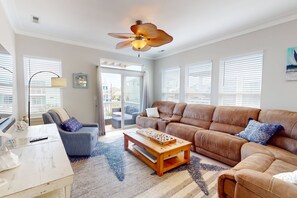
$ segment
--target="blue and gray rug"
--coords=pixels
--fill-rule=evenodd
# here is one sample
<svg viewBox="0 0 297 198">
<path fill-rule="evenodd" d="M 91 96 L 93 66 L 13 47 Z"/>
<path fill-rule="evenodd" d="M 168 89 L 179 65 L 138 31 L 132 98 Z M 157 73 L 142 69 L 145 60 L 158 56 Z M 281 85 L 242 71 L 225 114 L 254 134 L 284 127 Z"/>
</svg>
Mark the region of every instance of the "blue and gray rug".
<svg viewBox="0 0 297 198">
<path fill-rule="evenodd" d="M 192 179 L 197 185 L 199 189 L 203 192 L 203 196 L 206 196 L 210 194 L 208 184 L 202 175 L 206 175 L 209 171 L 213 173 L 211 177 L 214 181 L 211 183 L 215 182 L 217 174 L 220 171 L 224 170 L 224 168 L 219 166 L 203 163 L 202 163 L 200 158 L 192 155 L 190 165 L 183 165 L 176 168 L 167 172 L 161 177 L 156 176 L 156 173 L 154 172 L 148 167 L 138 159 L 128 152 L 124 151 L 123 138 L 119 138 L 113 142 L 109 143 L 103 142 L 99 142 L 94 151 L 90 157 L 69 157 L 70 161 L 71 161 L 74 168 L 74 172 L 76 172 L 75 164 L 88 164 L 90 160 L 98 164 L 94 164 L 94 169 L 100 162 L 105 169 L 109 169 L 110 173 L 113 173 L 118 181 L 118 182 L 123 183 L 129 182 L 133 178 L 127 178 L 132 174 L 136 174 L 135 171 L 125 170 L 135 165 L 134 170 L 138 168 L 147 170 L 152 172 L 148 174 L 145 177 L 167 178 L 166 174 L 167 175 L 171 175 L 178 172 L 187 170 L 190 175 Z M 142 173 L 137 173 L 136 179 L 142 179 L 138 177 L 142 174 Z M 98 158 L 98 162 L 93 160 Z M 142 165 L 137 165 L 134 163 L 139 163 Z M 100 166 L 99 169 L 93 172 L 100 171 Z M 108 166 L 104 164 L 107 162 Z M 78 167 L 83 168 L 82 165 Z M 106 178 L 100 178 L 103 179 L 108 179 Z M 102 160 L 105 162 L 103 164 Z"/>
</svg>

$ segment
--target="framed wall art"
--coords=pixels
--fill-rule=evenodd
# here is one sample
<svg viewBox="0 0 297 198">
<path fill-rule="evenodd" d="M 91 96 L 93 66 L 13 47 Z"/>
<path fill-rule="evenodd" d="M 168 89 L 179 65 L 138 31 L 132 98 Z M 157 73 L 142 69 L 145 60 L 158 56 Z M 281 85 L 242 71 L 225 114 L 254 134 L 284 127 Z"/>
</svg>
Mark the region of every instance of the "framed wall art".
<svg viewBox="0 0 297 198">
<path fill-rule="evenodd" d="M 287 53 L 287 57 L 286 74 L 286 79 L 289 80 L 297 80 L 297 47 L 290 47 L 292 48 L 288 48 Z"/>
<path fill-rule="evenodd" d="M 79 73 L 73 73 L 73 88 L 88 88 L 88 76 L 87 74 Z"/>
</svg>

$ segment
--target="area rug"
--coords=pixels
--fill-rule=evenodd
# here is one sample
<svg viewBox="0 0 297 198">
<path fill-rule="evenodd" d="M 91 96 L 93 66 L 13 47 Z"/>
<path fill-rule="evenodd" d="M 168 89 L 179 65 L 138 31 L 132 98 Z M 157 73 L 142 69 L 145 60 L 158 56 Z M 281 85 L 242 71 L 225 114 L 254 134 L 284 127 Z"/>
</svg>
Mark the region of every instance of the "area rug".
<svg viewBox="0 0 297 198">
<path fill-rule="evenodd" d="M 200 158 L 191 155 L 191 164 L 181 166 L 165 173 L 162 177 L 157 176 L 155 172 L 139 159 L 123 149 L 123 136 L 112 142 L 99 142 L 95 150 L 90 157 L 70 157 L 71 164 L 74 172 L 74 183 L 72 189 L 72 198 L 113 197 L 125 198 L 134 197 L 158 197 L 162 198 L 169 197 L 217 197 L 217 179 L 218 175 L 224 168 L 219 166 L 203 163 Z"/>
</svg>

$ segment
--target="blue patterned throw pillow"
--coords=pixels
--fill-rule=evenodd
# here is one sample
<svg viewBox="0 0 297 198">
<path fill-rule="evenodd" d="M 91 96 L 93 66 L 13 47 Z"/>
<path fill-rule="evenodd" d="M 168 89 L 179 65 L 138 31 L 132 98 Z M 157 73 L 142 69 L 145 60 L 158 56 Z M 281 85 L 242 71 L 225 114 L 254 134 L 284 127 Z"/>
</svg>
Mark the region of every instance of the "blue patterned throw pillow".
<svg viewBox="0 0 297 198">
<path fill-rule="evenodd" d="M 73 117 L 61 123 L 61 126 L 63 130 L 70 132 L 74 132 L 80 129 L 81 127 L 82 129 L 82 124 L 79 122 Z"/>
<path fill-rule="evenodd" d="M 249 141 L 262 144 L 262 145 L 266 145 L 266 144 L 268 141 L 275 133 L 283 128 L 281 125 L 277 124 L 259 123 L 261 122 L 256 121 L 251 119 L 248 124 L 248 125 L 245 129 L 245 130 L 235 135 L 241 137 Z"/>
</svg>

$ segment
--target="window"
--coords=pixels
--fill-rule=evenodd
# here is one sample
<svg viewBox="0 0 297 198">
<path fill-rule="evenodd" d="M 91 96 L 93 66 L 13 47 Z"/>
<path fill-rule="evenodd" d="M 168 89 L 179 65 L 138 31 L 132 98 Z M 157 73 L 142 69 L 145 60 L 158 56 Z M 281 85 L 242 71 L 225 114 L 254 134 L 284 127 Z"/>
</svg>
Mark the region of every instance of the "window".
<svg viewBox="0 0 297 198">
<path fill-rule="evenodd" d="M 3 114 L 7 115 L 8 114 L 12 114 L 13 98 L 13 74 L 9 71 L 11 71 L 13 70 L 12 65 L 12 60 L 11 55 L 7 54 L 0 53 L 0 66 L 4 68 L 0 68 L 0 115 Z M 2 69 L 5 68 L 7 69 Z"/>
<path fill-rule="evenodd" d="M 178 102 L 179 101 L 180 77 L 180 69 L 178 68 L 179 69 L 174 69 L 166 70 L 162 72 L 162 100 Z"/>
<path fill-rule="evenodd" d="M 232 105 L 239 106 L 256 107 L 260 108 L 261 90 L 262 71 L 263 59 L 263 53 L 259 53 L 250 55 L 233 58 L 226 59 L 221 61 L 220 70 L 221 77 L 220 82 L 219 105 Z"/>
<path fill-rule="evenodd" d="M 43 113 L 52 108 L 61 106 L 61 89 L 57 88 L 51 88 L 51 78 L 56 76 L 51 73 L 47 72 L 43 72 L 36 75 L 32 78 L 31 83 L 31 94 L 30 92 L 31 98 L 31 117 L 39 117 Z M 44 59 L 24 57 L 24 70 L 26 90 L 26 100 L 28 97 L 28 83 L 31 76 L 40 71 L 50 71 L 55 73 L 61 76 L 62 71 L 61 70 L 61 61 L 59 61 Z"/>
<path fill-rule="evenodd" d="M 186 82 L 185 97 L 185 102 L 188 103 L 209 104 L 210 104 L 211 84 L 211 78 L 212 62 L 205 62 L 207 63 L 203 63 L 191 66 L 186 67 L 185 78 Z"/>
</svg>

